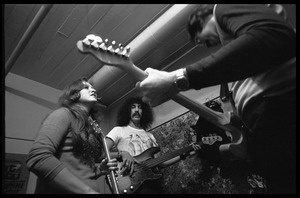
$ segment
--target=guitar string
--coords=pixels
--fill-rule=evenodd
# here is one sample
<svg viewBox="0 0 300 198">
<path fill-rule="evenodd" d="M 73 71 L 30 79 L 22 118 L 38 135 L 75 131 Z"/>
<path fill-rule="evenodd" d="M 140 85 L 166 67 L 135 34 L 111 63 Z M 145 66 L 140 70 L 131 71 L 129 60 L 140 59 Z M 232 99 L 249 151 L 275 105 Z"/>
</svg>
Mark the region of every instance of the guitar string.
<svg viewBox="0 0 300 198">
<path fill-rule="evenodd" d="M 161 157 L 151 159 L 151 161 L 146 161 L 141 164 L 135 163 L 136 167 L 139 171 L 143 171 L 155 166 L 156 165 L 173 158 L 180 155 L 178 154 L 181 153 L 185 153 L 193 148 L 191 147 L 193 146 L 190 146 L 180 149 L 173 153 L 169 153 Z"/>
<path fill-rule="evenodd" d="M 160 157 L 156 158 L 150 159 L 150 161 L 146 161 L 141 164 L 136 163 L 136 168 L 143 170 L 149 169 L 150 168 L 156 165 L 173 158 L 180 155 L 178 154 L 181 153 L 185 153 L 189 151 L 189 150 L 193 150 L 192 147 L 193 146 L 187 146 L 189 147 L 182 148 L 178 150 L 177 151 L 172 153 L 168 153 Z M 213 136 L 209 137 L 205 137 L 213 141 L 207 144 L 212 144 L 216 142 L 216 141 L 220 139 L 216 136 Z M 203 141 L 201 141 L 196 144 L 199 144 L 200 146 L 204 144 Z M 206 139 L 205 143 L 207 141 Z"/>
<path fill-rule="evenodd" d="M 183 148 L 176 151 L 176 152 L 165 154 L 164 156 L 156 158 L 151 159 L 151 161 L 146 161 L 141 164 L 137 163 L 135 165 L 135 169 L 142 171 L 146 170 L 165 161 L 169 160 L 176 157 L 177 156 L 179 156 L 179 153 L 185 153 L 191 150 L 192 146 L 188 146 L 188 147 Z M 90 123 L 94 126 L 95 133 L 101 133 L 101 130 L 97 123 L 91 118 L 89 118 Z M 197 144 L 200 144 L 200 146 L 205 143 L 201 142 L 198 142 Z M 207 137 L 210 138 L 215 139 L 212 137 Z M 100 129 L 100 132 L 98 130 L 96 129 Z"/>
</svg>

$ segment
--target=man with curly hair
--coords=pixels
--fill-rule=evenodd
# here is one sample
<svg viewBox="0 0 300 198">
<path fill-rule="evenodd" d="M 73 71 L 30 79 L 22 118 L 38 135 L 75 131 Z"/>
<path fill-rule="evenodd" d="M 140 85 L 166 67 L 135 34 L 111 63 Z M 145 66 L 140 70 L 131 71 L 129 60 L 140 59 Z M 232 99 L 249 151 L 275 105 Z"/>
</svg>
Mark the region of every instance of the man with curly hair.
<svg viewBox="0 0 300 198">
<path fill-rule="evenodd" d="M 122 162 L 119 168 L 123 175 L 130 175 L 131 179 L 135 178 L 136 181 L 138 176 L 132 176 L 135 172 L 137 168 L 135 164 L 142 162 L 145 160 L 155 157 L 155 155 L 159 150 L 159 146 L 156 141 L 155 137 L 151 133 L 146 131 L 152 125 L 154 118 L 152 108 L 146 103 L 142 101 L 141 97 L 133 97 L 128 99 L 120 109 L 117 118 L 117 126 L 112 129 L 107 135 L 106 138 L 108 149 L 112 149 L 115 145 L 121 158 Z M 162 186 L 162 177 L 155 180 L 148 178 L 148 174 L 146 173 L 146 178 L 140 178 L 140 181 L 146 179 L 138 189 L 133 189 L 133 192 L 137 194 L 161 194 L 164 192 Z M 180 160 L 180 155 L 159 165 L 160 168 L 168 166 Z M 146 170 L 156 174 L 160 174 L 158 167 L 153 167 L 157 169 Z"/>
</svg>

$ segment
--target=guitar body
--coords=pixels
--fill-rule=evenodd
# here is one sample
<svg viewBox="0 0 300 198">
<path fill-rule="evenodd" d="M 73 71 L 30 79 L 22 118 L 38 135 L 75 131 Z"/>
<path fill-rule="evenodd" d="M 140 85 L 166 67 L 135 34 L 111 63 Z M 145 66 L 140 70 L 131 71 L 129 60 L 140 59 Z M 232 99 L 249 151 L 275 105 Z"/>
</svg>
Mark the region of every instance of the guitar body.
<svg viewBox="0 0 300 198">
<path fill-rule="evenodd" d="M 155 173 L 155 168 L 151 168 L 144 166 L 145 167 L 144 168 L 140 168 L 136 171 L 134 171 L 134 175 L 130 176 L 129 175 L 125 176 L 119 175 L 116 177 L 118 189 L 121 194 L 131 194 L 137 191 L 145 181 L 158 179 L 162 177 L 162 174 L 160 173 Z M 137 168 L 135 165 L 135 169 Z M 143 167 L 143 165 L 141 165 L 142 167 Z"/>
<path fill-rule="evenodd" d="M 133 175 L 123 175 L 117 172 L 117 177 L 116 177 L 118 189 L 119 189 L 120 193 L 126 194 L 130 194 L 134 193 L 137 189 L 139 189 L 144 182 L 148 180 L 154 180 L 158 179 L 162 177 L 162 174 L 157 171 L 155 167 L 148 167 L 150 166 L 146 163 L 148 159 L 149 160 L 153 159 L 154 154 L 160 151 L 159 147 L 154 147 L 145 151 L 141 154 L 133 158 L 136 160 L 136 161 L 134 165 L 134 170 Z"/>
<path fill-rule="evenodd" d="M 162 177 L 162 175 L 158 169 L 157 166 L 161 164 L 182 154 L 189 155 L 190 152 L 194 150 L 194 145 L 189 145 L 189 146 L 170 152 L 156 158 L 154 158 L 154 154 L 160 151 L 159 147 L 150 148 L 145 151 L 139 155 L 135 157 L 134 170 L 132 175 L 125 174 L 121 169 L 116 174 L 116 182 L 120 193 L 127 194 L 131 194 L 138 190 L 145 181 L 152 180 L 156 180 Z M 197 144 L 198 146 L 207 145 L 212 145 L 218 141 L 222 142 L 222 138 L 219 136 L 211 136 L 207 137 L 203 137 Z M 110 179 L 109 175 L 108 177 L 109 181 Z M 121 163 L 118 164 L 121 165 Z"/>
</svg>

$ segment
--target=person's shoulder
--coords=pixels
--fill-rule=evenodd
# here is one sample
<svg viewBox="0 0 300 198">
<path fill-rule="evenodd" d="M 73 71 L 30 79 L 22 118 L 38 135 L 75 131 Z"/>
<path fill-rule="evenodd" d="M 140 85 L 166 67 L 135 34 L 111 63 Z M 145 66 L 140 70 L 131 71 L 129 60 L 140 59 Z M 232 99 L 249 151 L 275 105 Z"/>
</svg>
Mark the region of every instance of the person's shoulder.
<svg viewBox="0 0 300 198">
<path fill-rule="evenodd" d="M 119 131 L 123 129 L 124 128 L 120 126 L 116 126 L 112 128 L 110 132 L 115 131 Z"/>
<path fill-rule="evenodd" d="M 60 107 L 56 109 L 51 112 L 49 116 L 54 117 L 52 116 L 63 117 L 68 117 L 68 119 L 71 115 L 71 113 L 69 109 L 65 107 Z"/>
<path fill-rule="evenodd" d="M 228 9 L 230 10 L 234 10 L 238 8 L 244 7 L 246 5 L 244 4 L 215 4 L 215 5 L 214 9 L 216 13 L 217 11 L 220 12 L 228 11 Z"/>
<path fill-rule="evenodd" d="M 71 112 L 66 108 L 64 107 L 60 107 L 56 109 L 55 109 L 46 116 L 42 122 L 42 124 L 57 123 L 62 123 L 69 124 L 71 116 Z"/>
<path fill-rule="evenodd" d="M 124 130 L 125 127 L 126 129 L 126 126 L 116 126 L 112 129 L 115 131 L 120 131 Z"/>
<path fill-rule="evenodd" d="M 68 108 L 64 107 L 60 107 L 58 108 L 52 111 L 54 112 L 51 113 L 58 114 L 69 114 L 70 112 L 70 110 Z"/>
</svg>

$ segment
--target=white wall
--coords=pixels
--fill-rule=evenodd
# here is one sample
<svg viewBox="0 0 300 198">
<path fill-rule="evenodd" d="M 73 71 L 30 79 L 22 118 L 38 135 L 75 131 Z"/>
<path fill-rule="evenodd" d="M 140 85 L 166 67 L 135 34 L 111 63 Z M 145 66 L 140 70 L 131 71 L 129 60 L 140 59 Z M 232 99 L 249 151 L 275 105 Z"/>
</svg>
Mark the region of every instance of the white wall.
<svg viewBox="0 0 300 198">
<path fill-rule="evenodd" d="M 5 153 L 24 154 L 28 154 L 29 151 L 37 133 L 40 125 L 45 116 L 53 109 L 60 93 L 60 91 L 46 86 L 16 75 L 10 73 L 6 76 L 5 83 Z M 33 193 L 37 176 L 31 173 L 29 179 L 27 187 L 27 193 Z"/>
</svg>

